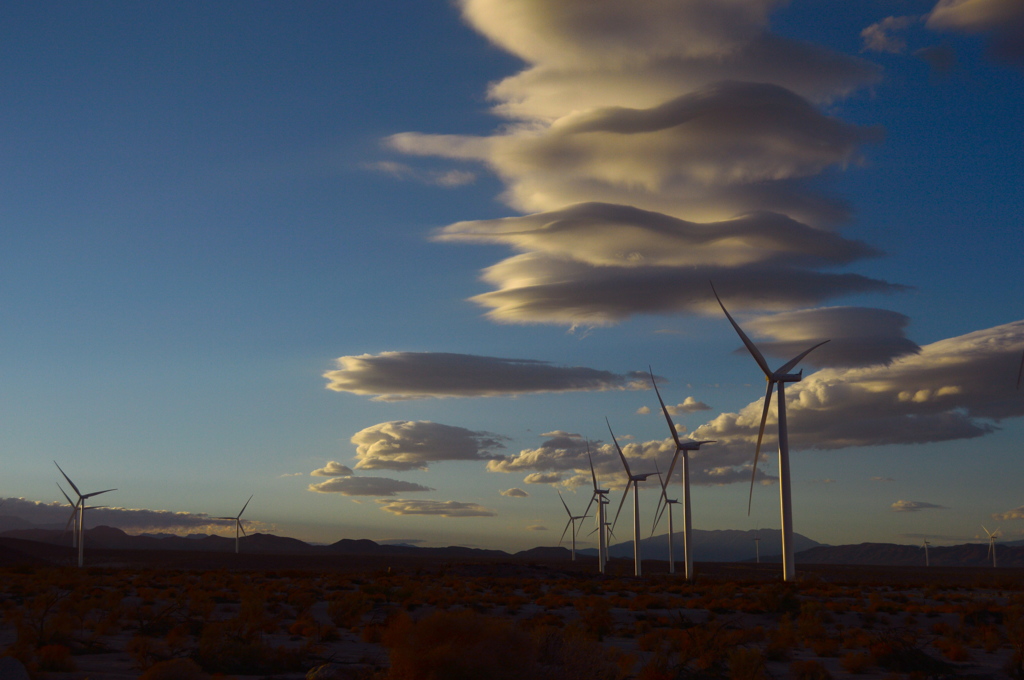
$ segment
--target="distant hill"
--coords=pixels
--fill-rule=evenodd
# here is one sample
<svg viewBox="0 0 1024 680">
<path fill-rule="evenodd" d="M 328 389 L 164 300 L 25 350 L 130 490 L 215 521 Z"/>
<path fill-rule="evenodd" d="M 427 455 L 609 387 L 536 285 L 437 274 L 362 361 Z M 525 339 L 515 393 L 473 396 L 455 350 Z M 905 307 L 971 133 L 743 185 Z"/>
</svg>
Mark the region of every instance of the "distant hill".
<svg viewBox="0 0 1024 680">
<path fill-rule="evenodd" d="M 795 556 L 797 564 L 824 564 L 902 566 L 925 566 L 924 548 L 920 546 L 880 543 L 863 543 L 858 545 L 822 546 L 799 552 Z M 930 546 L 929 551 L 929 562 L 931 566 L 979 567 L 991 565 L 988 543 L 973 543 L 953 546 Z M 996 559 L 999 567 L 1024 567 L 1024 546 L 996 543 Z M 781 561 L 780 556 L 773 556 L 761 561 Z"/>
<path fill-rule="evenodd" d="M 691 538 L 695 561 L 728 562 L 751 561 L 755 559 L 757 546 L 753 539 L 760 538 L 759 548 L 762 561 L 766 561 L 765 556 L 781 554 L 781 530 L 762 529 L 745 531 L 737 530 L 694 530 Z M 668 540 L 667 533 L 640 540 L 642 559 L 668 560 Z M 633 558 L 633 540 L 611 545 L 609 552 L 611 557 Z M 800 551 L 824 545 L 799 534 L 794 534 L 796 551 Z M 673 536 L 673 549 L 675 561 L 679 562 L 684 559 L 682 531 L 676 531 Z M 597 548 L 576 551 L 582 554 L 597 557 Z"/>
</svg>

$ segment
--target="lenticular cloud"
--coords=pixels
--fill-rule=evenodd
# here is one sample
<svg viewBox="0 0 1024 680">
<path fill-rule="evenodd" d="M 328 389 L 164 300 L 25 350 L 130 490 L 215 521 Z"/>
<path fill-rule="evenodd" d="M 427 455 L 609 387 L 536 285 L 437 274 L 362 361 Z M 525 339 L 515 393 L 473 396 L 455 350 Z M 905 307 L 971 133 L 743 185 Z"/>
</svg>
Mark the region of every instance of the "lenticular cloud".
<svg viewBox="0 0 1024 680">
<path fill-rule="evenodd" d="M 390 148 L 403 154 L 452 159 L 486 167 L 504 182 L 503 201 L 520 214 L 501 219 L 461 221 L 436 231 L 433 238 L 447 242 L 506 245 L 515 253 L 481 273 L 493 290 L 471 297 L 496 322 L 599 326 L 617 323 L 636 314 L 710 313 L 706 281 L 711 278 L 732 292 L 731 303 L 758 310 L 787 311 L 848 295 L 900 291 L 901 286 L 836 269 L 882 254 L 869 245 L 843 237 L 834 228 L 849 216 L 849 207 L 826 190 L 828 176 L 862 163 L 861 148 L 882 138 L 881 130 L 850 124 L 836 115 L 838 102 L 877 79 L 880 70 L 869 62 L 770 33 L 770 14 L 783 2 L 768 0 L 460 0 L 466 21 L 498 46 L 527 62 L 523 71 L 493 84 L 488 95 L 507 123 L 489 137 L 402 132 L 387 139 Z M 912 343 L 879 343 L 861 361 L 886 360 L 914 349 Z"/>
</svg>

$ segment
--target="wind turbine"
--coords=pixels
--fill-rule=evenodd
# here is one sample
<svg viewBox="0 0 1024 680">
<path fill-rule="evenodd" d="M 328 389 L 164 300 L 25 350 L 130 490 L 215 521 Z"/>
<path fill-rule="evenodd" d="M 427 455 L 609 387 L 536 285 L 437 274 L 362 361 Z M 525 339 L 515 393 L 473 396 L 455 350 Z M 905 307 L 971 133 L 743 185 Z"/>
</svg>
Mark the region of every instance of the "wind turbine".
<svg viewBox="0 0 1024 680">
<path fill-rule="evenodd" d="M 762 440 L 769 411 L 773 390 L 777 385 L 778 393 L 778 430 L 780 497 L 782 534 L 783 577 L 786 582 L 795 580 L 795 569 L 792 516 L 788 436 L 785 397 L 785 382 L 799 382 L 802 378 L 802 370 L 797 373 L 790 373 L 802 359 L 815 349 L 829 341 L 820 342 L 801 353 L 775 371 L 770 369 L 765 358 L 727 311 L 712 284 L 714 294 L 727 318 L 766 377 L 767 387 L 753 463 L 750 491 L 748 499 L 748 516 L 751 508 L 753 489 Z"/>
<path fill-rule="evenodd" d="M 984 526 L 982 528 L 987 534 L 989 541 L 989 548 L 987 557 L 991 557 L 993 568 L 997 567 L 996 546 L 996 540 L 999 536 L 998 528 L 990 533 Z"/>
<path fill-rule="evenodd" d="M 572 561 L 575 561 L 576 536 L 577 529 L 575 524 L 576 520 L 585 518 L 590 516 L 587 514 L 576 516 L 572 515 L 560 493 L 558 491 L 559 498 L 569 517 L 568 521 L 559 542 L 560 546 L 566 532 L 572 527 L 572 544 L 571 557 Z M 585 513 L 589 511 L 590 505 L 593 501 L 593 497 L 590 504 L 589 502 Z"/>
<path fill-rule="evenodd" d="M 649 367 L 653 386 L 672 435 L 676 448 L 666 479 L 666 484 L 670 481 L 675 464 L 681 453 L 682 460 L 683 518 L 684 523 L 683 534 L 685 578 L 691 581 L 694 577 L 691 539 L 692 533 L 692 523 L 689 481 L 689 451 L 699 451 L 701 444 L 714 443 L 714 440 L 691 441 L 681 442 L 675 425 L 670 416 L 658 389 L 653 374 L 653 370 Z M 674 567 L 670 567 L 670 573 L 674 573 Z"/>
<path fill-rule="evenodd" d="M 638 491 L 638 483 L 645 480 L 656 473 L 647 473 L 633 474 L 623 453 L 611 429 L 610 422 L 606 419 L 609 430 L 618 453 L 627 474 L 628 480 L 626 487 L 612 526 L 614 528 L 625 501 L 630 492 L 630 483 L 632 487 L 634 506 L 634 572 L 636 576 L 642 576 L 640 540 L 640 525 Z"/>
<path fill-rule="evenodd" d="M 663 512 L 667 509 L 668 519 L 668 542 L 669 548 L 668 552 L 669 570 L 670 575 L 675 573 L 675 563 L 673 549 L 673 537 L 674 531 L 673 524 L 672 505 L 680 503 L 675 499 L 668 499 L 667 494 L 666 480 L 662 478 L 659 469 L 658 476 L 661 488 L 661 497 L 659 500 L 659 508 L 664 501 L 664 509 L 660 512 L 657 511 L 651 534 L 652 537 Z"/>
<path fill-rule="evenodd" d="M 54 460 L 54 462 L 58 469 L 70 485 L 78 497 L 78 500 L 76 505 L 78 517 L 77 527 L 78 539 L 77 543 L 78 551 L 78 566 L 82 567 L 84 563 L 84 537 L 85 533 L 84 512 L 86 509 L 85 500 L 94 496 L 109 492 L 118 489 L 109 489 L 86 494 L 82 494 L 78 488 Z M 70 503 L 70 498 L 65 495 Z"/>
<path fill-rule="evenodd" d="M 57 486 L 68 502 L 72 510 L 65 527 L 65 531 L 66 533 L 73 523 L 74 525 L 72 532 L 72 547 L 77 547 L 79 526 L 78 525 L 78 507 L 76 503 L 71 501 L 71 499 L 61 486 L 57 482 Z"/>
<path fill-rule="evenodd" d="M 592 502 L 596 497 L 598 504 L 598 509 L 597 520 L 599 536 L 599 557 L 598 564 L 600 573 L 604 574 L 607 560 L 607 544 L 605 531 L 606 521 L 606 514 L 605 507 L 609 502 L 606 497 L 609 490 L 600 488 L 593 465 L 588 440 L 587 445 L 588 460 L 592 474 L 593 488 Z"/>
<path fill-rule="evenodd" d="M 761 539 L 758 535 L 753 540 L 755 544 L 755 553 L 756 563 L 758 564 L 760 563 L 759 554 L 759 543 Z"/>
<path fill-rule="evenodd" d="M 252 494 L 236 517 L 216 517 L 213 519 L 232 520 L 235 522 L 236 530 L 236 536 L 235 549 L 236 554 L 239 553 L 239 531 L 243 535 L 247 535 L 245 532 L 240 518 L 254 494 Z"/>
<path fill-rule="evenodd" d="M 923 541 L 923 545 L 925 557 L 926 567 L 930 567 L 929 552 L 929 547 L 930 543 L 926 537 Z"/>
</svg>

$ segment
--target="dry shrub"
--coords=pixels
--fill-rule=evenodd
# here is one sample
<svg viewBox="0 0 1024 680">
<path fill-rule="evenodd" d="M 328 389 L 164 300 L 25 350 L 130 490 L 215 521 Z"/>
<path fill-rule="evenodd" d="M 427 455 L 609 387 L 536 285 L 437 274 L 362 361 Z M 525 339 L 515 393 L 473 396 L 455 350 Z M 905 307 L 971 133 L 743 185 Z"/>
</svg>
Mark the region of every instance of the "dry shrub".
<svg viewBox="0 0 1024 680">
<path fill-rule="evenodd" d="M 328 602 L 328 614 L 334 624 L 340 628 L 351 629 L 360 623 L 364 615 L 371 611 L 374 602 L 367 594 L 360 591 L 338 593 Z"/>
<path fill-rule="evenodd" d="M 739 647 L 730 654 L 728 664 L 730 680 L 764 680 L 768 678 L 764 655 L 759 649 Z"/>
<path fill-rule="evenodd" d="M 39 648 L 36 653 L 39 669 L 43 671 L 62 672 L 67 672 L 74 671 L 76 667 L 69 648 L 63 645 L 57 644 L 51 644 Z"/>
<path fill-rule="evenodd" d="M 482 677 L 491 680 L 516 680 L 536 676 L 537 667 L 535 646 L 529 635 L 510 621 L 485 616 L 468 610 L 459 612 L 437 612 L 415 622 L 403 613 L 395 616 L 383 634 L 382 643 L 390 648 L 391 665 L 387 677 L 391 680 L 475 680 Z"/>
<path fill-rule="evenodd" d="M 870 654 L 859 652 L 850 652 L 843 656 L 840 661 L 841 666 L 848 672 L 854 674 L 861 674 L 866 673 L 873 663 Z"/>
<path fill-rule="evenodd" d="M 800 660 L 791 662 L 789 677 L 795 680 L 831 680 L 832 676 L 828 671 L 820 662 L 813 660 Z"/>
<path fill-rule="evenodd" d="M 207 680 L 210 676 L 203 672 L 197 663 L 191 659 L 185 658 L 178 658 L 155 663 L 140 676 L 138 680 Z"/>
</svg>

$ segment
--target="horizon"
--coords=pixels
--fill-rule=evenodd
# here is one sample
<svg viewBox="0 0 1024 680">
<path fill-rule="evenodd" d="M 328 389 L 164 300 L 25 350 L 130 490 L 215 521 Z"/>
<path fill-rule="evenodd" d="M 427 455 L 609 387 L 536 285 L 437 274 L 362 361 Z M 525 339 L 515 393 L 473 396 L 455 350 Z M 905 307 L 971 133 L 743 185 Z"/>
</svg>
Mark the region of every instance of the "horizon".
<svg viewBox="0 0 1024 680">
<path fill-rule="evenodd" d="M 252 493 L 243 521 L 310 542 L 352 537 L 515 550 L 555 541 L 566 518 L 556 490 L 576 514 L 591 497 L 587 448 L 617 507 L 624 476 L 603 419 L 607 417 L 635 471 L 667 470 L 675 448 L 647 373 L 651 369 L 681 437 L 717 440 L 691 457 L 694 529 L 778 528 L 774 405 L 747 515 L 764 377 L 716 304 L 709 282 L 773 368 L 823 338 L 831 341 L 802 360 L 803 381 L 787 385 L 795 532 L 826 543 L 983 540 L 982 526 L 998 525 L 1005 541 L 1024 537 L 1024 499 L 1019 491 L 1024 394 L 1016 385 L 1024 343 L 1020 180 L 1024 143 L 1018 112 L 1024 107 L 1024 8 L 1002 0 L 848 3 L 825 14 L 809 0 L 714 3 L 464 0 L 395 7 L 387 3 L 247 6 L 239 2 L 141 5 L 116 0 L 100 7 L 13 5 L 0 9 L 9 82 L 2 211 L 7 227 L 0 294 L 5 362 L 0 498 L 66 517 L 55 461 L 84 493 L 116 486 L 85 519 L 119 515 L 123 527 L 183 531 L 238 513 Z M 659 487 L 653 478 L 640 487 L 642 532 L 650 531 Z M 631 508 L 625 508 L 615 532 L 631 534 Z"/>
</svg>

